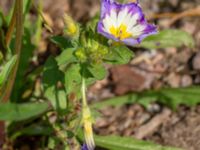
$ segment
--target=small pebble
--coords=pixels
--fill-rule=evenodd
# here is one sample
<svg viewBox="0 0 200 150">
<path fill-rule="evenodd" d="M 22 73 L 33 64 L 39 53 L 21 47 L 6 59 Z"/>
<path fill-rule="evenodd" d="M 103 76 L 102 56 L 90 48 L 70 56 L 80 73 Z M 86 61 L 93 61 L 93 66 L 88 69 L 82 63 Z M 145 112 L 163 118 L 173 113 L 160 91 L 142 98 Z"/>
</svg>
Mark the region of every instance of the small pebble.
<svg viewBox="0 0 200 150">
<path fill-rule="evenodd" d="M 200 70 L 200 52 L 198 53 L 197 53 L 195 57 L 194 56 L 192 63 L 194 71 L 195 70 Z"/>
<path fill-rule="evenodd" d="M 181 80 L 181 85 L 182 87 L 186 87 L 192 85 L 193 81 L 191 77 L 192 76 L 187 75 L 183 75 L 182 79 Z"/>
<path fill-rule="evenodd" d="M 180 83 L 180 76 L 178 74 L 172 73 L 167 77 L 167 79 L 166 80 L 169 85 L 174 88 L 175 88 L 179 87 Z"/>
<path fill-rule="evenodd" d="M 161 109 L 160 105 L 159 105 L 155 103 L 150 105 L 149 104 L 148 109 L 147 107 L 148 112 L 153 113 L 158 113 L 162 110 Z"/>
</svg>

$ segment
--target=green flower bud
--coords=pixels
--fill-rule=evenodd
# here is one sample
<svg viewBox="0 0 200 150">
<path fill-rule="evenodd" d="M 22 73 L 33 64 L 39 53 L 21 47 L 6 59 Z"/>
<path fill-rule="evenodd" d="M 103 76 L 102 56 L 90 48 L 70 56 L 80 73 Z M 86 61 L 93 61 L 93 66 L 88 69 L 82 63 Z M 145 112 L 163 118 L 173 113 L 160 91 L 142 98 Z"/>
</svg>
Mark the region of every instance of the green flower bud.
<svg viewBox="0 0 200 150">
<path fill-rule="evenodd" d="M 103 46 L 102 45 L 99 49 L 100 54 L 103 56 L 106 56 L 104 55 L 108 54 L 108 48 L 107 48 Z"/>
<path fill-rule="evenodd" d="M 101 35 L 100 37 L 97 33 L 96 35 L 92 30 L 89 30 L 82 32 L 80 36 L 81 46 L 82 44 L 83 48 L 80 52 L 80 50 L 77 50 L 76 54 L 78 58 L 82 61 L 83 61 L 94 64 L 97 63 L 101 63 L 103 59 L 108 52 L 108 48 L 104 45 L 102 44 L 104 39 L 101 39 Z"/>
<path fill-rule="evenodd" d="M 65 28 L 64 32 L 68 37 L 73 38 L 77 38 L 79 35 L 79 26 L 78 25 L 69 15 L 65 14 L 64 17 Z"/>
<path fill-rule="evenodd" d="M 83 48 L 80 48 L 75 51 L 75 55 L 79 60 L 83 62 L 87 60 L 87 57 L 85 52 Z"/>
<path fill-rule="evenodd" d="M 94 138 L 93 136 L 93 132 L 92 125 L 94 121 L 91 115 L 91 113 L 89 107 L 85 106 L 84 108 L 83 106 L 82 123 L 83 121 L 84 133 L 85 141 L 88 147 L 88 148 L 93 149 L 95 146 Z"/>
</svg>

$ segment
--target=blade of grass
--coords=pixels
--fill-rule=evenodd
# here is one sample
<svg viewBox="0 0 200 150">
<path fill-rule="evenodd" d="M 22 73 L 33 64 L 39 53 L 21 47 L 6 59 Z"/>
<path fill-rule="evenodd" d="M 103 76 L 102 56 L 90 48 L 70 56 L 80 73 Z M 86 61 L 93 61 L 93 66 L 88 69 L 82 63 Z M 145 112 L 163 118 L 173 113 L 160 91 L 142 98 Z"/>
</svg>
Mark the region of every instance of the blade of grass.
<svg viewBox="0 0 200 150">
<path fill-rule="evenodd" d="M 9 81 L 5 89 L 5 91 L 3 95 L 1 100 L 3 101 L 1 102 L 5 102 L 9 101 L 10 96 L 12 91 L 16 76 L 16 75 L 18 68 L 21 52 L 22 39 L 23 33 L 23 0 L 16 0 L 15 2 L 15 6 L 16 10 L 14 12 L 16 16 L 16 33 L 15 44 L 15 48 L 14 53 L 18 55 L 18 58 L 12 74 L 10 76 L 8 81 Z"/>
<path fill-rule="evenodd" d="M 16 5 L 15 3 L 15 8 L 14 8 L 11 20 L 9 25 L 8 30 L 6 34 L 6 41 L 5 39 L 6 43 L 7 48 L 10 44 L 11 38 L 12 40 L 12 35 L 14 31 L 16 22 Z"/>
</svg>

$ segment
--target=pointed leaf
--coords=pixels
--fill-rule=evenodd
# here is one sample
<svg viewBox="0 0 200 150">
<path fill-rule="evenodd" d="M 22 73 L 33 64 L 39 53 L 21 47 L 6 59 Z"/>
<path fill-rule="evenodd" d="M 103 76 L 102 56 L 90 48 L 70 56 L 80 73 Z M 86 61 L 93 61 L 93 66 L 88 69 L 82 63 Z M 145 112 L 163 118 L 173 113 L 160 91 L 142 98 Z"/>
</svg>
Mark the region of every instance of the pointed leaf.
<svg viewBox="0 0 200 150">
<path fill-rule="evenodd" d="M 107 106 L 120 106 L 125 104 L 138 103 L 142 104 L 144 106 L 148 106 L 150 103 L 155 102 L 159 102 L 168 106 L 174 109 L 176 109 L 180 104 L 184 104 L 188 106 L 193 106 L 199 103 L 200 103 L 200 87 L 198 86 L 194 87 L 180 88 L 169 88 L 157 90 L 152 90 L 141 92 L 136 93 L 132 93 L 127 95 L 111 98 L 107 100 L 93 104 L 92 106 L 96 108 L 101 108 Z"/>
<path fill-rule="evenodd" d="M 175 30 L 167 29 L 169 30 L 164 30 L 159 32 L 158 34 L 152 35 L 144 39 L 140 45 L 142 47 L 143 47 L 151 49 L 162 48 L 175 47 L 179 47 L 184 45 L 190 47 L 194 47 L 194 40 L 192 36 L 188 33 L 184 31 L 179 30 Z"/>
<path fill-rule="evenodd" d="M 108 63 L 115 64 L 126 64 L 130 61 L 133 56 L 133 52 L 128 48 L 125 46 L 114 46 L 116 47 L 111 47 L 110 51 L 106 58 L 105 57 L 105 61 Z"/>
<path fill-rule="evenodd" d="M 113 136 L 95 136 L 95 142 L 98 146 L 109 149 L 110 150 L 182 150 L 178 148 L 166 147 L 162 146 L 149 142 L 138 140 L 131 138 L 127 137 Z"/>
<path fill-rule="evenodd" d="M 102 64 L 95 64 L 97 65 L 92 65 L 88 66 L 88 69 L 95 79 L 100 80 L 101 80 L 105 77 L 107 72 L 105 68 Z"/>
<path fill-rule="evenodd" d="M 2 71 L 0 73 L 0 86 L 4 84 L 7 80 L 7 79 L 13 68 L 14 67 L 17 60 L 17 56 L 16 55 L 12 57 L 5 65 L 4 67 L 3 65 Z"/>
<path fill-rule="evenodd" d="M 0 107 L 0 120 L 11 121 L 18 121 L 28 119 L 32 117 L 37 116 L 45 112 L 48 108 L 48 104 L 46 103 L 28 103 L 20 104 L 10 103 L 2 104 L 1 102 Z"/>
</svg>

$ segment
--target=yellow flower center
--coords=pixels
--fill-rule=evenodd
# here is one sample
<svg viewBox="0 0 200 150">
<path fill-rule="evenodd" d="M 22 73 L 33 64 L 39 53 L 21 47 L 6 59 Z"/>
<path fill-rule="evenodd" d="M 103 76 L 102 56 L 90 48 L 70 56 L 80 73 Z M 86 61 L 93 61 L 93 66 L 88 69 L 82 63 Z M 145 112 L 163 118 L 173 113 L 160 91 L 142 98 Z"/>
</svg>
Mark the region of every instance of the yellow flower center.
<svg viewBox="0 0 200 150">
<path fill-rule="evenodd" d="M 120 25 L 120 26 L 116 28 L 117 27 L 112 26 L 111 28 L 110 26 L 110 31 L 112 35 L 113 35 L 117 38 L 121 40 L 123 40 L 123 39 L 131 37 L 132 34 L 127 31 L 127 26 L 123 24 Z"/>
</svg>

